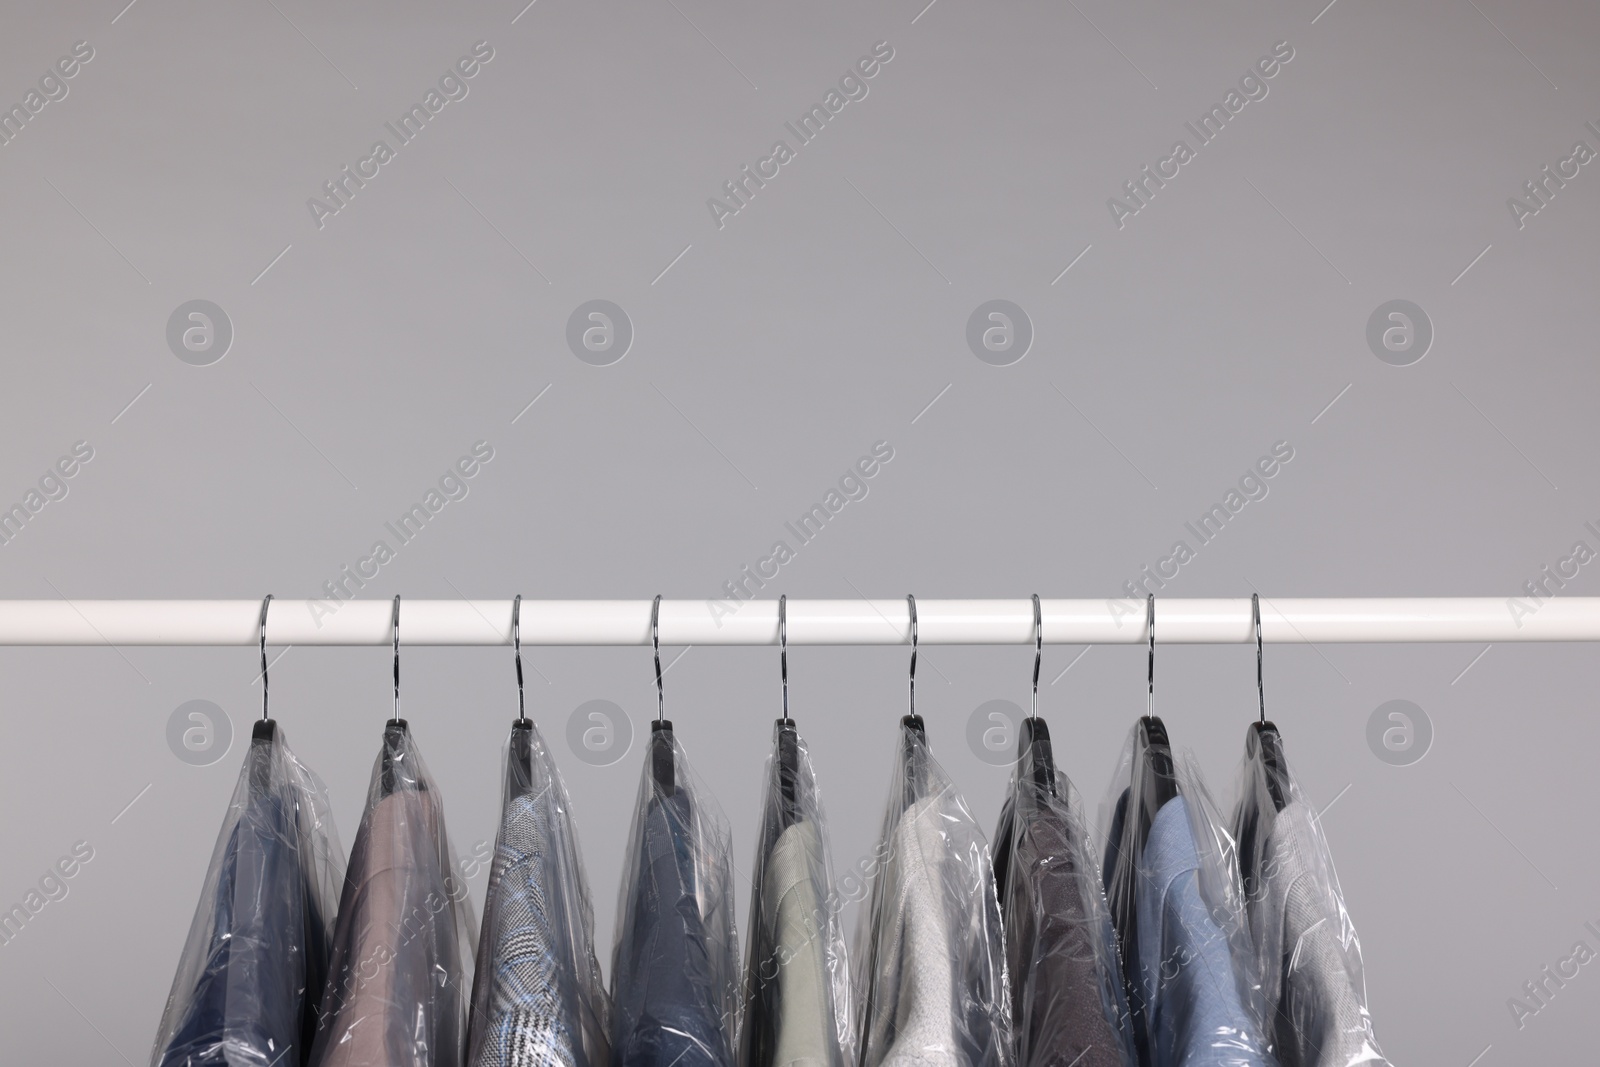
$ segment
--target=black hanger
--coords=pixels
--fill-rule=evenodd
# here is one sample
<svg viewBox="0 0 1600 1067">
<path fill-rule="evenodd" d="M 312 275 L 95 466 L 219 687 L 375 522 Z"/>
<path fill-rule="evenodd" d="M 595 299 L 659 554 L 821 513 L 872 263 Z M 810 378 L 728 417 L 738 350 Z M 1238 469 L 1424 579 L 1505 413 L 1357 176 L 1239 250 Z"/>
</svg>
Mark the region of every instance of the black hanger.
<svg viewBox="0 0 1600 1067">
<path fill-rule="evenodd" d="M 907 594 L 911 651 L 909 674 L 909 713 L 901 719 L 902 726 L 920 741 L 926 742 L 926 732 L 923 720 L 915 711 L 915 678 L 918 644 L 918 618 L 914 595 Z"/>
<path fill-rule="evenodd" d="M 1282 752 L 1281 735 L 1273 722 L 1263 720 L 1251 724 L 1247 733 L 1246 748 L 1247 757 L 1258 761 L 1262 769 L 1262 776 L 1275 810 L 1281 812 L 1288 803 L 1289 792 L 1287 767 Z"/>
<path fill-rule="evenodd" d="M 776 723 L 776 753 L 779 782 L 782 824 L 785 828 L 799 821 L 799 737 L 789 711 L 787 669 L 786 595 L 780 595 L 778 606 L 778 633 L 780 645 L 780 662 L 782 693 L 782 716 Z"/>
<path fill-rule="evenodd" d="M 524 679 L 520 649 L 520 606 L 522 597 L 519 593 L 513 600 L 512 625 L 512 634 L 518 692 L 518 717 L 514 720 L 509 740 L 510 756 L 513 771 L 508 782 L 508 800 L 532 791 L 533 785 L 532 721 L 525 714 L 525 702 Z"/>
<path fill-rule="evenodd" d="M 1139 971 L 1140 950 L 1136 918 L 1138 885 L 1145 844 L 1157 812 L 1179 794 L 1169 739 L 1163 721 L 1153 714 L 1153 694 L 1155 635 L 1155 606 L 1153 594 L 1147 598 L 1148 665 L 1147 670 L 1147 714 L 1139 719 L 1134 730 L 1130 789 L 1121 796 L 1114 812 L 1105 868 L 1108 903 L 1120 945 L 1125 987 L 1134 1024 L 1133 1030 L 1141 1061 L 1149 1057 L 1146 1010 Z"/>
<path fill-rule="evenodd" d="M 409 740 L 409 729 L 407 720 L 397 718 L 386 721 L 383 745 L 381 784 L 380 796 L 387 796 L 400 790 L 410 776 L 403 768 L 404 752 Z"/>
<path fill-rule="evenodd" d="M 268 608 L 273 596 L 269 594 L 263 599 L 258 626 L 262 669 L 261 676 L 263 691 L 262 716 L 252 727 L 252 747 L 256 741 L 271 744 L 278 739 L 277 724 L 268 716 L 268 666 L 266 658 L 266 635 L 265 630 Z M 257 793 L 265 793 L 270 787 L 270 761 L 262 759 L 251 763 L 251 789 Z"/>
<path fill-rule="evenodd" d="M 1155 601 L 1152 593 L 1147 600 L 1148 666 L 1147 671 L 1147 715 L 1140 718 L 1135 741 L 1136 774 L 1140 783 L 1139 797 L 1134 798 L 1138 804 L 1138 838 L 1141 848 L 1159 809 L 1179 793 L 1168 735 L 1162 719 L 1153 715 L 1153 687 L 1155 644 Z"/>
<path fill-rule="evenodd" d="M 276 735 L 276 724 L 268 715 L 268 665 L 266 655 L 266 625 L 269 605 L 274 598 L 272 594 L 267 594 L 263 600 L 258 621 L 258 629 L 261 663 L 261 676 L 263 691 L 262 716 L 254 725 L 252 733 L 252 740 L 273 740 Z"/>
<path fill-rule="evenodd" d="M 920 784 L 927 739 L 924 721 L 915 709 L 915 677 L 918 643 L 918 619 L 914 596 L 908 594 L 909 632 L 912 647 L 909 671 L 909 711 L 901 720 L 901 743 L 903 747 L 903 801 L 908 806 L 921 795 Z"/>
<path fill-rule="evenodd" d="M 1142 772 L 1139 776 L 1138 817 L 1138 833 L 1141 847 L 1147 837 L 1156 815 L 1166 803 L 1179 795 L 1169 738 L 1161 719 L 1151 716 L 1140 718 L 1136 738 L 1136 757 L 1142 763 Z"/>
<path fill-rule="evenodd" d="M 1246 741 L 1246 756 L 1261 766 L 1261 774 L 1276 811 L 1282 811 L 1288 802 L 1290 792 L 1287 766 L 1282 753 L 1281 736 L 1276 726 L 1265 718 L 1263 674 L 1263 645 L 1259 598 L 1259 594 L 1252 594 L 1252 613 L 1257 652 L 1258 722 L 1251 724 Z"/>
<path fill-rule="evenodd" d="M 1048 725 L 1037 714 L 1038 685 L 1042 658 L 1042 612 L 1040 598 L 1035 593 L 1032 597 L 1034 628 L 1035 658 L 1032 681 L 1032 703 L 1029 715 L 1023 719 L 1019 733 L 1018 750 L 1018 773 L 1028 775 L 1036 786 L 1052 796 L 1057 796 L 1055 764 Z"/>
<path fill-rule="evenodd" d="M 386 723 L 384 737 L 381 771 L 381 796 L 387 796 L 396 791 L 406 780 L 415 776 L 396 767 L 396 755 L 403 759 L 409 740 L 409 730 L 407 721 L 400 717 L 399 621 L 401 597 L 397 594 L 393 600 L 391 622 L 393 649 L 394 716 Z"/>
<path fill-rule="evenodd" d="M 652 725 L 650 749 L 650 764 L 653 777 L 659 788 L 669 797 L 675 795 L 675 761 L 672 723 L 664 718 L 664 695 L 659 647 L 659 613 L 662 596 L 658 595 L 654 599 L 651 615 L 651 638 L 654 657 L 655 677 L 658 694 L 658 714 Z"/>
<path fill-rule="evenodd" d="M 1252 612 L 1257 644 L 1258 721 L 1251 723 L 1247 730 L 1245 748 L 1248 782 L 1235 813 L 1234 825 L 1239 871 L 1245 892 L 1253 896 L 1260 891 L 1258 865 L 1261 841 L 1271 834 L 1271 823 L 1286 804 L 1290 793 L 1287 765 L 1282 753 L 1281 738 L 1277 727 L 1265 718 L 1262 666 L 1262 638 L 1258 594 L 1252 596 Z M 1261 784 L 1265 788 L 1271 807 L 1267 808 L 1260 795 Z"/>
<path fill-rule="evenodd" d="M 1257 864 L 1260 858 L 1260 842 L 1270 835 L 1273 821 L 1286 804 L 1289 791 L 1286 764 L 1282 755 L 1281 740 L 1275 725 L 1267 720 L 1250 723 L 1246 739 L 1246 759 L 1256 769 L 1245 789 L 1235 816 L 1234 831 L 1236 840 L 1239 870 L 1245 891 L 1252 895 L 1259 893 Z M 1262 802 L 1256 781 L 1264 783 L 1271 807 Z"/>
</svg>

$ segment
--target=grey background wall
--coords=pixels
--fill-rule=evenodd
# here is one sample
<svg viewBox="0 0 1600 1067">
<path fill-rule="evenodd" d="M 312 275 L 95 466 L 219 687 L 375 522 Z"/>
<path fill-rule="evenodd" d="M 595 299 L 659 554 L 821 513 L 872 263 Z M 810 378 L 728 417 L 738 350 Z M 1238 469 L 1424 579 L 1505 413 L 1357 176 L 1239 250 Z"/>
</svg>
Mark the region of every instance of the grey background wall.
<svg viewBox="0 0 1600 1067">
<path fill-rule="evenodd" d="M 422 3 L 10 3 L 0 35 L 0 105 L 17 105 L 0 148 L 1 502 L 40 505 L 0 549 L 0 597 L 313 597 L 382 539 L 395 549 L 361 597 L 717 597 L 880 440 L 894 455 L 761 596 L 1111 596 L 1186 540 L 1194 551 L 1160 595 L 1515 595 L 1582 543 L 1600 551 L 1600 480 L 1593 463 L 1595 284 L 1600 14 L 1587 4 L 1469 0 L 1179 4 L 895 2 L 734 5 L 705 0 Z M 1571 1063 L 1592 1050 L 1600 978 L 1584 967 L 1519 1024 L 1507 1001 L 1581 942 L 1600 948 L 1600 859 L 1593 850 L 1596 650 L 1585 646 L 1270 647 L 1267 702 L 1329 837 L 1363 942 L 1379 1035 L 1397 1063 Z M 0 649 L 0 906 L 19 904 L 78 841 L 94 856 L 0 951 L 0 1059 L 7 1064 L 141 1063 L 147 1052 L 260 695 L 249 650 Z M 904 697 L 904 649 L 800 649 L 791 656 L 792 703 L 820 767 L 840 867 L 871 848 Z M 574 793 L 607 954 L 640 749 L 595 766 L 565 740 L 581 704 L 611 700 L 642 732 L 655 700 L 647 650 L 533 650 L 529 697 Z M 404 706 L 443 790 L 458 851 L 494 837 L 499 748 L 516 705 L 508 648 L 406 651 Z M 750 860 L 759 779 L 777 699 L 777 656 L 769 650 L 694 648 L 667 675 L 668 708 Z M 274 710 L 299 753 L 327 779 L 348 846 L 389 706 L 387 651 L 295 648 L 272 671 Z M 1050 649 L 1041 699 L 1067 772 L 1096 801 L 1145 692 L 1138 648 Z M 927 654 L 920 697 L 935 746 L 986 826 L 996 819 L 1007 772 L 967 744 L 968 721 L 986 701 L 1027 701 L 1025 649 L 939 649 Z M 1163 650 L 1157 706 L 1225 798 L 1254 705 L 1252 650 L 1242 646 Z M 480 440 L 494 456 L 407 544 L 386 531 Z M 1186 530 L 1280 441 L 1294 454 L 1208 544 Z M 1402 698 L 1433 734 L 1387 762 L 1367 740 L 1374 711 Z M 194 699 L 222 709 L 200 755 L 169 746 L 169 721 Z M 1010 334 L 970 348 L 968 318 L 996 298 L 1015 303 Z M 570 346 L 568 321 L 592 299 L 619 306 L 610 334 Z M 807 144 L 788 128 L 815 105 L 836 111 Z M 79 442 L 93 453 L 68 479 L 40 481 Z M 1600 592 L 1591 568 L 1574 562 L 1560 595 Z M 747 166 L 769 176 L 739 203 L 723 190 Z M 406 143 L 391 129 L 416 103 L 428 117 Z M 879 48 L 872 78 L 840 79 Z M 1208 143 L 1190 130 L 1218 104 Z"/>
</svg>

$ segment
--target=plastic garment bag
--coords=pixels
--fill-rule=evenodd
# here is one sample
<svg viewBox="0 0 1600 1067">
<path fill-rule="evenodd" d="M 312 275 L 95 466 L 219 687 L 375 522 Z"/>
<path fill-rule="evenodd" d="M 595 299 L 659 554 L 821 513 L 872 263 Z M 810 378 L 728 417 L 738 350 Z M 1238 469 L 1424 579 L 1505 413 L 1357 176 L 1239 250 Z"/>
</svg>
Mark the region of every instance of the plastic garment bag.
<svg viewBox="0 0 1600 1067">
<path fill-rule="evenodd" d="M 670 730 L 657 729 L 652 735 L 638 797 L 622 883 L 612 969 L 614 1018 L 611 1062 L 621 1067 L 729 1067 L 733 1064 L 738 1005 L 739 965 L 733 910 L 732 841 L 727 822 L 709 791 L 693 774 Z"/>
<path fill-rule="evenodd" d="M 1163 766 L 1143 758 L 1137 724 L 1125 747 L 1101 814 L 1108 851 L 1105 868 L 1133 1014 L 1142 1056 L 1154 1067 L 1272 1067 L 1275 1063 L 1262 1036 L 1260 992 L 1252 980 L 1253 965 L 1231 835 L 1225 831 L 1191 758 L 1176 762 L 1176 792 L 1156 810 L 1148 828 L 1142 832 L 1137 799 L 1150 773 L 1163 773 Z M 1119 910 L 1115 897 L 1124 888 L 1132 908 Z"/>
<path fill-rule="evenodd" d="M 1007 990 L 1002 925 L 988 843 L 949 777 L 932 756 L 919 728 L 903 722 L 891 790 L 873 874 L 869 909 L 863 914 L 858 951 L 862 1038 L 861 1067 L 1008 1067 L 1012 1063 L 1009 994 Z"/>
<path fill-rule="evenodd" d="M 780 1067 L 800 1063 L 808 1067 L 841 1067 L 852 1061 L 847 964 L 839 915 L 840 899 L 834 891 L 825 821 L 808 752 L 792 725 L 780 721 L 775 729 L 774 752 L 767 765 L 765 796 L 753 874 L 740 1067 Z"/>
<path fill-rule="evenodd" d="M 290 751 L 279 728 L 269 721 L 252 741 L 209 865 L 200 900 L 158 1031 L 151 1062 L 154 1067 L 198 1067 L 223 1064 L 262 1067 L 303 1064 L 315 1030 L 317 1005 L 322 995 L 343 854 L 336 836 L 324 786 Z"/>
<path fill-rule="evenodd" d="M 1366 1004 L 1360 944 L 1345 905 L 1326 841 L 1317 820 L 1278 751 L 1272 768 L 1264 762 L 1253 727 L 1238 780 L 1239 793 L 1233 818 L 1247 916 L 1268 1020 L 1267 1032 L 1282 1067 L 1351 1067 L 1388 1064 L 1375 1039 Z"/>
<path fill-rule="evenodd" d="M 473 989 L 467 1063 L 472 1067 L 607 1067 L 609 1056 L 609 1004 L 594 951 L 592 909 L 566 790 L 539 732 L 529 720 L 514 724 L 505 758 L 503 811 L 487 893 Z"/>
<path fill-rule="evenodd" d="M 321 1021 L 310 1063 L 316 1067 L 458 1067 L 462 1063 L 468 993 L 464 985 L 475 931 L 466 881 L 459 876 L 447 837 L 441 797 L 403 720 L 390 720 L 372 776 L 366 806 L 351 855 L 342 894 Z"/>
<path fill-rule="evenodd" d="M 1027 751 L 1019 761 L 996 833 L 995 874 L 1003 918 L 1018 1067 L 1134 1067 L 1137 1061 L 1116 944 L 1097 861 L 1090 850 L 1081 800 L 1059 771 L 1041 781 Z"/>
</svg>

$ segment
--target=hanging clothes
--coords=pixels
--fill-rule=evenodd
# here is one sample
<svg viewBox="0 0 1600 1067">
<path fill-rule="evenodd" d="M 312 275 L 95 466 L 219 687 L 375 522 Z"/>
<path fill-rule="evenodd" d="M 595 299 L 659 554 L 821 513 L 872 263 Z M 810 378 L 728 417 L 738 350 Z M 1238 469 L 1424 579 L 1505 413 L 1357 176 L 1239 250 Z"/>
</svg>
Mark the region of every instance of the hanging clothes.
<svg viewBox="0 0 1600 1067">
<path fill-rule="evenodd" d="M 708 790 L 694 777 L 681 748 L 668 731 L 653 733 L 639 793 L 622 887 L 612 969 L 613 1005 L 612 1064 L 624 1067 L 733 1067 L 738 1014 L 738 950 L 733 918 L 732 841 L 726 821 Z"/>
<path fill-rule="evenodd" d="M 594 949 L 590 898 L 565 787 L 537 728 L 527 720 L 514 724 L 505 760 L 502 816 L 486 899 L 473 990 L 467 1062 L 471 1067 L 607 1067 L 609 1060 L 609 1004 Z"/>
<path fill-rule="evenodd" d="M 1250 981 L 1251 959 L 1236 876 L 1223 858 L 1230 850 L 1193 763 L 1178 765 L 1177 792 L 1157 808 L 1141 844 L 1137 801 L 1149 771 L 1139 750 L 1137 725 L 1123 752 L 1121 767 L 1112 782 L 1131 781 L 1127 789 L 1112 788 L 1117 799 L 1105 805 L 1108 851 L 1105 874 L 1110 891 L 1114 877 L 1121 880 L 1131 907 L 1129 914 L 1112 907 L 1136 1022 L 1142 1029 L 1142 1055 L 1152 1067 L 1276 1067 L 1262 1034 L 1260 1007 Z"/>
<path fill-rule="evenodd" d="M 1002 925 L 988 844 L 950 778 L 933 758 L 919 729 L 903 722 L 891 797 L 877 854 L 882 866 L 874 873 L 870 908 L 864 912 L 860 934 L 862 1067 L 1008 1067 L 1012 1063 L 1009 994 L 1007 990 Z"/>
<path fill-rule="evenodd" d="M 996 832 L 995 875 L 1004 924 L 1017 1067 L 1134 1067 L 1137 1061 L 1122 983 L 1122 972 L 1101 879 L 1079 813 L 1083 806 L 1065 776 L 1056 771 L 1053 783 L 1038 781 L 1028 753 L 1019 760 Z"/>
<path fill-rule="evenodd" d="M 467 883 L 459 877 L 445 828 L 442 801 L 407 727 L 394 719 L 386 730 L 344 884 L 320 1026 L 310 1062 L 313 1067 L 461 1067 L 468 997 L 465 982 L 474 933 Z"/>
<path fill-rule="evenodd" d="M 851 1061 L 847 965 L 840 922 L 838 898 L 833 892 L 825 821 L 808 752 L 792 726 L 780 721 L 775 730 L 774 751 L 767 765 L 767 785 L 754 871 L 740 1067 L 841 1067 Z"/>
<path fill-rule="evenodd" d="M 1252 745 L 1242 766 L 1233 824 L 1249 923 L 1274 1051 L 1282 1067 L 1387 1067 L 1388 1061 L 1377 1044 L 1366 1002 L 1360 943 L 1345 905 L 1329 849 L 1319 823 L 1279 753 L 1277 766 L 1268 768 Z"/>
<path fill-rule="evenodd" d="M 252 740 L 207 873 L 200 900 L 161 1021 L 152 1056 L 152 1067 L 208 1067 L 212 1065 L 301 1065 L 309 1049 L 323 989 L 342 858 L 325 790 L 320 781 L 292 755 L 277 724 L 270 723 Z"/>
</svg>

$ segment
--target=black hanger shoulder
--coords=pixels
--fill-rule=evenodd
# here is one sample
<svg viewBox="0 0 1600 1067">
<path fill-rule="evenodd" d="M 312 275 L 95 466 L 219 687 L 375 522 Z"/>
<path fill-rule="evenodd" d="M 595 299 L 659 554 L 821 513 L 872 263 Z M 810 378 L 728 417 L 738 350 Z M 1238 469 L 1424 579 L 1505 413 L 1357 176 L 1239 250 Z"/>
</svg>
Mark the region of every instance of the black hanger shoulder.
<svg viewBox="0 0 1600 1067">
<path fill-rule="evenodd" d="M 381 795 L 387 796 L 395 792 L 412 775 L 410 771 L 397 766 L 396 758 L 397 753 L 403 756 L 408 744 L 410 735 L 407 721 L 401 718 L 392 718 L 386 723 L 384 736 L 381 775 Z"/>
<path fill-rule="evenodd" d="M 272 763 L 270 747 L 279 741 L 281 735 L 274 720 L 264 719 L 256 721 L 252 729 L 252 750 L 247 757 L 250 767 L 250 783 L 252 793 L 259 796 L 268 793 L 271 789 L 271 773 Z M 267 747 L 269 751 L 258 753 L 253 751 L 257 744 Z"/>
<path fill-rule="evenodd" d="M 1258 761 L 1267 790 L 1276 811 L 1282 811 L 1288 802 L 1290 793 L 1287 765 L 1283 755 L 1281 736 L 1275 725 L 1270 720 L 1251 724 L 1247 734 L 1246 753 L 1248 758 Z"/>
<path fill-rule="evenodd" d="M 924 779 L 925 765 L 924 758 L 927 740 L 924 722 L 920 715 L 914 713 L 902 716 L 901 723 L 902 765 L 904 777 L 903 784 L 903 802 L 908 807 L 921 797 Z"/>
<path fill-rule="evenodd" d="M 1051 796 L 1057 796 L 1056 774 L 1051 737 L 1048 726 L 1044 720 L 1034 716 L 1023 717 L 1019 733 L 1017 774 L 1025 776 L 1039 789 Z"/>
<path fill-rule="evenodd" d="M 1151 817 L 1164 804 L 1177 796 L 1179 792 L 1169 737 L 1160 717 L 1146 716 L 1140 718 L 1137 738 L 1138 756 L 1142 763 L 1142 804 Z"/>
<path fill-rule="evenodd" d="M 777 724 L 776 758 L 781 810 L 781 825 L 786 828 L 800 821 L 800 744 L 798 734 L 792 720 L 780 719 Z"/>
<path fill-rule="evenodd" d="M 676 791 L 676 776 L 673 727 L 671 721 L 657 718 L 652 725 L 650 762 L 653 779 L 666 796 L 674 796 Z"/>
<path fill-rule="evenodd" d="M 526 719 L 516 719 L 513 724 L 509 740 L 509 756 L 510 764 L 507 785 L 507 801 L 532 792 L 534 780 L 533 765 L 533 730 L 531 721 Z"/>
</svg>

